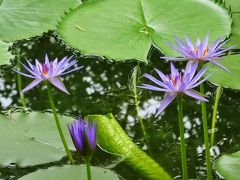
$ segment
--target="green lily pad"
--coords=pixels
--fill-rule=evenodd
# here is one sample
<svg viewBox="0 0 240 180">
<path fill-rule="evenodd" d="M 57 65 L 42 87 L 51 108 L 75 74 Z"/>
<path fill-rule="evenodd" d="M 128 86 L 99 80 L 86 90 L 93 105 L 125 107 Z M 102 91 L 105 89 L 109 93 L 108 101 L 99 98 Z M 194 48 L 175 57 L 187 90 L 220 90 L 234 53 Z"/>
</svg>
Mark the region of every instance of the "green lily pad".
<svg viewBox="0 0 240 180">
<path fill-rule="evenodd" d="M 206 36 L 207 32 L 211 32 L 211 42 L 223 35 L 229 35 L 231 30 L 231 19 L 226 9 L 208 0 L 185 0 L 181 1 L 177 0 L 130 0 L 132 1 L 120 0 L 116 1 L 110 0 L 103 0 L 99 1 L 93 0 L 89 0 L 66 15 L 60 23 L 58 29 L 60 34 L 69 45 L 81 51 L 83 54 L 103 56 L 118 61 L 122 60 L 135 59 L 140 61 L 147 62 L 147 58 L 151 45 L 157 46 L 161 51 L 167 55 L 176 55 L 176 52 L 167 46 L 165 43 L 173 41 L 175 34 L 181 38 L 185 34 L 194 39 L 198 37 L 203 38 Z"/>
<path fill-rule="evenodd" d="M 0 0 L 0 39 L 7 41 L 11 41 L 28 38 L 42 33 L 55 28 L 57 23 L 61 18 L 64 14 L 64 11 L 68 11 L 70 8 L 74 8 L 82 2 L 79 0 L 50 0 L 52 1 L 46 0 Z"/>
<path fill-rule="evenodd" d="M 71 165 L 73 166 L 53 167 L 48 169 L 40 170 L 36 172 L 26 175 L 19 179 L 20 180 L 43 180 L 41 179 L 48 180 L 74 180 L 87 180 L 86 167 L 85 165 L 78 166 L 76 165 Z M 114 173 L 114 172 L 107 169 L 96 167 L 91 166 L 91 170 L 92 180 L 119 180 L 118 175 Z"/>
<path fill-rule="evenodd" d="M 232 16 L 233 19 L 232 32 L 231 34 L 229 43 L 226 45 L 228 46 L 230 45 L 237 46 L 237 48 L 240 48 L 240 13 L 234 13 Z"/>
<path fill-rule="evenodd" d="M 206 65 L 208 66 L 208 72 L 205 76 L 210 73 L 212 73 L 211 77 L 208 79 L 209 81 L 222 86 L 234 89 L 240 89 L 240 55 L 233 55 L 229 56 L 225 56 L 224 59 L 219 62 L 226 67 L 231 73 L 229 73 L 216 66 L 211 63 L 207 63 Z"/>
<path fill-rule="evenodd" d="M 11 53 L 8 51 L 8 49 L 10 45 L 9 43 L 6 43 L 0 40 L 0 66 L 3 65 L 8 64 L 11 62 L 9 61 L 12 57 Z"/>
<path fill-rule="evenodd" d="M 240 175 L 240 151 L 232 154 L 228 154 L 224 155 L 217 159 L 215 164 L 216 168 L 216 169 L 225 179 L 230 180 L 235 180 L 239 179 Z"/>
<path fill-rule="evenodd" d="M 10 164 L 10 163 L 14 163 L 21 167 L 37 165 L 51 162 L 60 160 L 62 158 L 66 155 L 58 133 L 53 114 L 47 113 L 33 112 L 28 114 L 24 113 L 14 113 L 8 116 L 0 115 L 0 147 L 1 151 L 0 156 L 0 166 L 6 166 Z M 71 138 L 68 131 L 67 124 L 73 121 L 73 119 L 65 116 L 59 116 L 66 139 L 69 145 L 72 150 L 74 149 Z"/>
<path fill-rule="evenodd" d="M 105 115 L 89 115 L 87 118 L 91 121 L 95 121 L 97 125 L 97 140 L 100 147 L 108 152 L 124 157 L 124 163 L 130 167 L 143 177 L 146 179 L 157 180 L 167 180 L 171 179 L 168 173 L 159 165 L 145 153 L 141 150 L 131 140 L 118 123 L 112 114 Z"/>
<path fill-rule="evenodd" d="M 224 0 L 227 7 L 230 6 L 231 10 L 233 13 L 238 12 L 240 12 L 240 5 L 239 0 Z"/>
</svg>

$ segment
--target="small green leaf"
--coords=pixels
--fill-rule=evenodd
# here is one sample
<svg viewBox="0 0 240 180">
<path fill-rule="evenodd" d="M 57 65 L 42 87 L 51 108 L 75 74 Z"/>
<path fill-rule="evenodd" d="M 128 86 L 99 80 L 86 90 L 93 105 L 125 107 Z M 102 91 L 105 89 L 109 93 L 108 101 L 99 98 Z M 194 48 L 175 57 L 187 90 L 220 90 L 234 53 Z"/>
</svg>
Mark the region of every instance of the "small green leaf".
<svg viewBox="0 0 240 180">
<path fill-rule="evenodd" d="M 215 164 L 216 168 L 216 169 L 220 174 L 221 175 L 227 180 L 235 180 L 239 179 L 240 175 L 240 151 L 232 154 L 230 154 L 224 155 L 217 159 Z"/>
<path fill-rule="evenodd" d="M 26 175 L 19 179 L 20 180 L 67 180 L 87 180 L 86 167 L 85 165 L 78 166 L 76 165 L 71 165 L 73 166 L 53 167 L 48 169 L 40 170 L 37 171 L 33 173 Z M 96 167 L 91 166 L 91 170 L 92 180 L 119 180 L 118 176 L 114 172 L 104 168 Z"/>
<path fill-rule="evenodd" d="M 7 41 L 11 41 L 23 39 L 38 35 L 42 33 L 55 28 L 57 23 L 61 18 L 64 14 L 64 11 L 68 11 L 70 7 L 71 8 L 75 7 L 82 2 L 79 0 L 39 0 L 0 0 L 0 39 Z"/>
<path fill-rule="evenodd" d="M 124 162 L 133 169 L 141 175 L 147 179 L 156 180 L 167 180 L 171 178 L 165 170 L 161 167 L 152 159 L 135 145 L 130 139 L 118 123 L 112 114 L 105 115 L 92 115 L 88 116 L 88 119 L 97 123 L 97 138 L 99 146 L 108 152 L 119 155 L 125 157 Z"/>
<path fill-rule="evenodd" d="M 165 44 L 172 41 L 175 35 L 182 37 L 185 34 L 194 39 L 198 37 L 203 38 L 206 36 L 207 32 L 211 32 L 211 42 L 219 37 L 230 34 L 232 21 L 226 9 L 208 0 L 159 0 L 130 0 L 132 1 L 120 0 L 116 1 L 110 0 L 103 0 L 99 1 L 93 0 L 89 0 L 66 15 L 60 23 L 58 29 L 60 34 L 68 44 L 75 48 L 80 50 L 83 54 L 104 56 L 115 61 L 134 59 L 148 63 L 147 58 L 149 51 L 151 45 L 156 45 L 164 54 L 173 56 L 177 54 Z"/>
<path fill-rule="evenodd" d="M 58 133 L 53 114 L 47 113 L 32 112 L 28 114 L 24 113 L 14 113 L 8 116 L 0 115 L 0 147 L 1 151 L 0 156 L 0 166 L 6 166 L 11 163 L 15 163 L 19 166 L 30 166 L 57 161 L 66 156 L 60 137 Z M 73 119 L 65 116 L 59 116 L 62 125 L 63 131 L 66 137 L 68 143 L 71 149 L 74 149 L 71 138 L 68 131 L 67 124 L 73 121 Z"/>
<path fill-rule="evenodd" d="M 9 60 L 13 57 L 9 51 L 8 50 L 8 49 L 10 45 L 10 43 L 6 43 L 0 40 L 0 67 L 1 65 L 10 64 L 10 61 Z"/>
<path fill-rule="evenodd" d="M 222 65 L 226 67 L 231 73 L 229 73 L 216 66 L 211 63 L 207 63 L 206 66 L 208 66 L 208 73 L 204 75 L 207 76 L 207 74 L 212 74 L 208 80 L 213 83 L 226 87 L 234 89 L 240 89 L 240 55 L 232 55 L 230 56 L 226 56 L 225 55 L 224 60 L 219 61 Z"/>
</svg>

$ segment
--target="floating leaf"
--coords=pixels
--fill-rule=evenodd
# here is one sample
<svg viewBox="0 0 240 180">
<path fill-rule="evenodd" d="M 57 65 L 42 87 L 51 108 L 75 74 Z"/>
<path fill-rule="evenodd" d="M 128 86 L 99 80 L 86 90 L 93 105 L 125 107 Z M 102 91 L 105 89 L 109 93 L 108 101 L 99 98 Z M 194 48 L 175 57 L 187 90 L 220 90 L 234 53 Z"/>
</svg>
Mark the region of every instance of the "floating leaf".
<svg viewBox="0 0 240 180">
<path fill-rule="evenodd" d="M 229 73 L 216 66 L 211 63 L 207 63 L 208 68 L 208 72 L 205 76 L 212 73 L 211 77 L 208 79 L 209 81 L 229 88 L 236 89 L 240 89 L 240 55 L 233 55 L 231 56 L 226 56 L 225 55 L 224 60 L 220 61 L 222 65 L 223 65 L 232 73 Z"/>
<path fill-rule="evenodd" d="M 85 165 L 78 166 L 76 165 L 71 165 L 73 166 L 53 167 L 48 169 L 40 170 L 37 171 L 33 173 L 26 175 L 19 179 L 20 180 L 43 180 L 41 179 L 48 180 L 74 180 L 87 180 L 86 168 Z M 112 171 L 98 167 L 93 167 L 92 165 L 91 170 L 92 180 L 119 180 L 118 176 Z"/>
<path fill-rule="evenodd" d="M 92 115 L 88 116 L 88 119 L 97 123 L 97 133 L 98 143 L 100 147 L 109 152 L 125 157 L 125 163 L 132 168 L 137 172 L 147 179 L 156 180 L 166 180 L 171 179 L 167 172 L 161 167 L 152 159 L 135 145 L 130 139 L 118 123 L 112 114 L 105 115 Z"/>
<path fill-rule="evenodd" d="M 0 40 L 0 66 L 5 64 L 9 64 L 11 62 L 9 61 L 12 56 L 10 52 L 9 53 L 8 49 L 10 45 L 9 43 L 6 43 Z"/>
<path fill-rule="evenodd" d="M 229 44 L 228 42 L 227 46 L 232 45 L 237 46 L 237 48 L 240 48 L 240 13 L 235 13 L 232 15 L 233 19 L 232 32 L 231 34 Z"/>
<path fill-rule="evenodd" d="M 225 9 L 211 1 L 207 0 L 195 0 L 197 1 L 187 0 L 182 1 L 176 0 L 130 0 L 132 1 L 120 0 L 116 1 L 110 0 L 94 1 L 96 0 L 89 0 L 65 16 L 59 25 L 59 33 L 65 40 L 69 44 L 73 47 L 80 50 L 84 54 L 104 56 L 110 59 L 119 60 L 135 59 L 146 62 L 147 56 L 152 43 L 156 46 L 163 52 L 168 55 L 176 55 L 174 51 L 166 45 L 166 41 L 172 41 L 175 35 L 182 37 L 184 33 L 194 39 L 198 37 L 202 38 L 205 37 L 207 32 L 211 32 L 211 41 L 223 35 L 229 35 L 231 30 L 231 19 L 226 9 Z"/>
<path fill-rule="evenodd" d="M 29 114 L 23 113 L 14 113 L 9 116 L 0 115 L 0 147 L 1 151 L 0 156 L 0 166 L 6 166 L 11 163 L 15 163 L 20 166 L 31 166 L 50 162 L 59 160 L 66 155 L 57 130 L 54 119 L 52 114 L 46 113 L 33 112 Z M 68 143 L 71 149 L 73 149 L 73 145 L 68 131 L 67 124 L 71 123 L 73 119 L 65 116 L 59 116 L 62 126 L 64 132 Z"/>
<path fill-rule="evenodd" d="M 58 20 L 60 20 L 60 17 L 64 15 L 64 11 L 68 11 L 70 7 L 71 8 L 75 7 L 80 4 L 81 0 L 50 0 L 52 1 L 46 0 L 0 0 L 0 39 L 7 41 L 11 41 L 28 38 L 42 33 L 55 28 Z"/>
<path fill-rule="evenodd" d="M 235 180 L 239 179 L 240 175 L 240 151 L 232 154 L 224 155 L 217 159 L 215 165 L 217 170 L 225 179 L 230 180 Z"/>
<path fill-rule="evenodd" d="M 240 12 L 240 5 L 239 0 L 224 0 L 227 7 L 230 6 L 231 10 L 233 13 L 238 12 Z"/>
</svg>

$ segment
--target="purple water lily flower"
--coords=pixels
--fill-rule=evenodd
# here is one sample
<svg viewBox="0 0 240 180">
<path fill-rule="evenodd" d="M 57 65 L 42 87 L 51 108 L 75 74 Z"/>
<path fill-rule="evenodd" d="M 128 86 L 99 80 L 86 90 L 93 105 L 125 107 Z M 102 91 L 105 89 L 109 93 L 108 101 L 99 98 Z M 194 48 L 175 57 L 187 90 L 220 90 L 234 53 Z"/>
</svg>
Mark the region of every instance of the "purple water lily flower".
<svg viewBox="0 0 240 180">
<path fill-rule="evenodd" d="M 207 80 L 209 76 L 208 76 L 201 80 L 200 79 L 207 70 L 207 68 L 205 68 L 201 69 L 196 75 L 197 66 L 198 68 L 198 64 L 197 62 L 189 61 L 187 65 L 183 74 L 178 71 L 172 63 L 171 64 L 171 74 L 169 75 L 165 75 L 160 71 L 157 69 L 153 69 L 156 71 L 160 78 L 160 80 L 156 78 L 149 74 L 144 74 L 144 78 L 145 77 L 157 85 L 158 86 L 149 85 L 151 84 L 144 84 L 141 86 L 137 86 L 140 88 L 148 89 L 149 90 L 162 92 L 166 92 L 166 93 L 158 110 L 156 116 L 157 116 L 175 99 L 177 95 L 181 94 L 185 94 L 191 97 L 201 101 L 208 101 L 207 99 L 203 97 L 200 93 L 192 89 L 198 86 L 202 83 Z"/>
<path fill-rule="evenodd" d="M 203 42 L 202 43 L 198 37 L 195 45 L 195 47 L 193 43 L 189 38 L 189 37 L 185 35 L 185 42 L 181 41 L 176 35 L 175 39 L 176 38 L 175 42 L 177 46 L 171 45 L 173 44 L 168 44 L 168 45 L 183 56 L 184 57 L 161 57 L 162 59 L 169 60 L 177 61 L 182 60 L 191 60 L 195 61 L 202 62 L 208 61 L 218 66 L 224 70 L 229 72 L 227 68 L 217 61 L 223 59 L 219 56 L 223 56 L 227 51 L 232 50 L 236 46 L 232 46 L 228 48 L 224 49 L 223 47 L 228 41 L 229 40 L 224 41 L 224 37 L 220 38 L 219 38 L 211 45 L 209 45 L 209 33 L 208 33 L 205 38 Z"/>
<path fill-rule="evenodd" d="M 36 58 L 35 63 L 35 65 L 31 64 L 28 60 L 26 60 L 29 66 L 29 67 L 21 63 L 22 65 L 30 74 L 26 74 L 15 69 L 12 69 L 16 72 L 24 76 L 34 79 L 30 84 L 21 91 L 23 93 L 31 89 L 43 81 L 48 81 L 56 87 L 62 91 L 68 94 L 69 94 L 59 76 L 67 74 L 78 70 L 82 68 L 84 66 L 74 68 L 74 69 L 67 71 L 66 70 L 75 65 L 77 63 L 76 59 L 71 61 L 72 55 L 70 58 L 64 57 L 61 61 L 60 59 L 59 63 L 57 58 L 53 61 L 49 61 L 47 54 L 46 54 L 44 63 L 40 63 Z"/>
<path fill-rule="evenodd" d="M 78 152 L 80 153 L 84 160 L 89 161 L 91 160 L 94 150 L 95 152 L 96 146 L 96 124 L 94 121 L 91 125 L 89 121 L 88 120 L 85 124 L 83 119 L 79 118 L 79 119 L 74 121 L 74 123 L 69 126 L 69 131 L 70 133 L 75 146 Z"/>
</svg>

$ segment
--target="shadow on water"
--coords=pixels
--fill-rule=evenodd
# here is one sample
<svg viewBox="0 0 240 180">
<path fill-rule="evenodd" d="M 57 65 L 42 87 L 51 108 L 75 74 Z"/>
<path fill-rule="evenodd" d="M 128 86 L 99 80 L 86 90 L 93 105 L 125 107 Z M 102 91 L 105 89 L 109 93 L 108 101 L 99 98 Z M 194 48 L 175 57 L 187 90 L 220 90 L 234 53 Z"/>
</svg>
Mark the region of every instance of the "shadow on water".
<svg viewBox="0 0 240 180">
<path fill-rule="evenodd" d="M 54 88 L 54 96 L 59 113 L 69 114 L 73 116 L 84 116 L 90 114 L 104 114 L 112 112 L 123 128 L 136 144 L 160 164 L 174 177 L 178 178 L 181 174 L 181 168 L 179 136 L 177 115 L 176 102 L 172 103 L 160 117 L 156 118 L 154 116 L 164 94 L 138 89 L 139 107 L 139 117 L 142 119 L 145 126 L 152 152 L 150 154 L 147 148 L 140 125 L 136 119 L 135 105 L 130 82 L 132 72 L 137 63 L 132 61 L 118 63 L 106 61 L 100 58 L 80 56 L 79 52 L 75 51 L 63 44 L 53 32 L 49 32 L 40 37 L 38 37 L 28 40 L 19 42 L 14 46 L 22 48 L 21 62 L 25 59 L 37 59 L 42 60 L 47 52 L 51 58 L 69 56 L 73 53 L 78 60 L 78 65 L 84 65 L 83 69 L 79 71 L 63 77 L 64 82 L 71 95 L 66 95 Z M 235 152 L 239 149 L 240 139 L 239 135 L 240 125 L 238 121 L 240 116 L 240 112 L 239 108 L 240 98 L 239 92 L 224 88 L 224 92 L 220 100 L 217 124 L 216 140 L 216 144 L 212 149 L 212 154 L 215 158 L 221 153 Z M 205 179 L 206 173 L 204 163 L 204 147 L 200 106 L 197 102 L 187 97 L 184 101 L 185 136 L 187 145 L 187 151 L 189 174 L 190 177 L 196 179 Z M 0 77 L 0 105 L 5 112 L 13 108 L 21 106 L 17 92 L 16 75 L 12 72 L 10 67 L 2 67 L 3 77 Z M 102 166 L 110 166 L 124 178 L 129 179 L 141 179 L 121 162 L 118 158 L 108 154 L 98 149 L 94 156 L 94 164 Z M 44 111 L 49 108 L 46 89 L 44 86 L 40 85 L 25 94 L 27 104 L 32 110 L 39 111 Z M 13 165 L 6 168 L 0 168 L 0 177 L 6 179 L 13 179 L 41 168 L 45 168 L 55 165 L 62 165 L 66 163 L 66 158 L 61 161 L 40 166 L 21 169 Z M 169 72 L 169 65 L 159 58 L 159 54 L 155 49 L 151 55 L 151 61 L 148 65 L 140 64 L 141 74 L 146 72 L 155 75 L 152 69 L 156 67 L 165 72 Z M 208 93 L 210 102 L 207 105 L 208 115 L 208 119 L 211 119 L 212 108 L 214 99 L 214 93 L 217 88 L 208 83 Z M 30 83 L 30 79 L 23 77 L 23 87 Z M 141 75 L 139 81 L 143 83 L 147 81 Z M 180 64 L 174 63 L 179 67 L 183 66 Z"/>
</svg>

